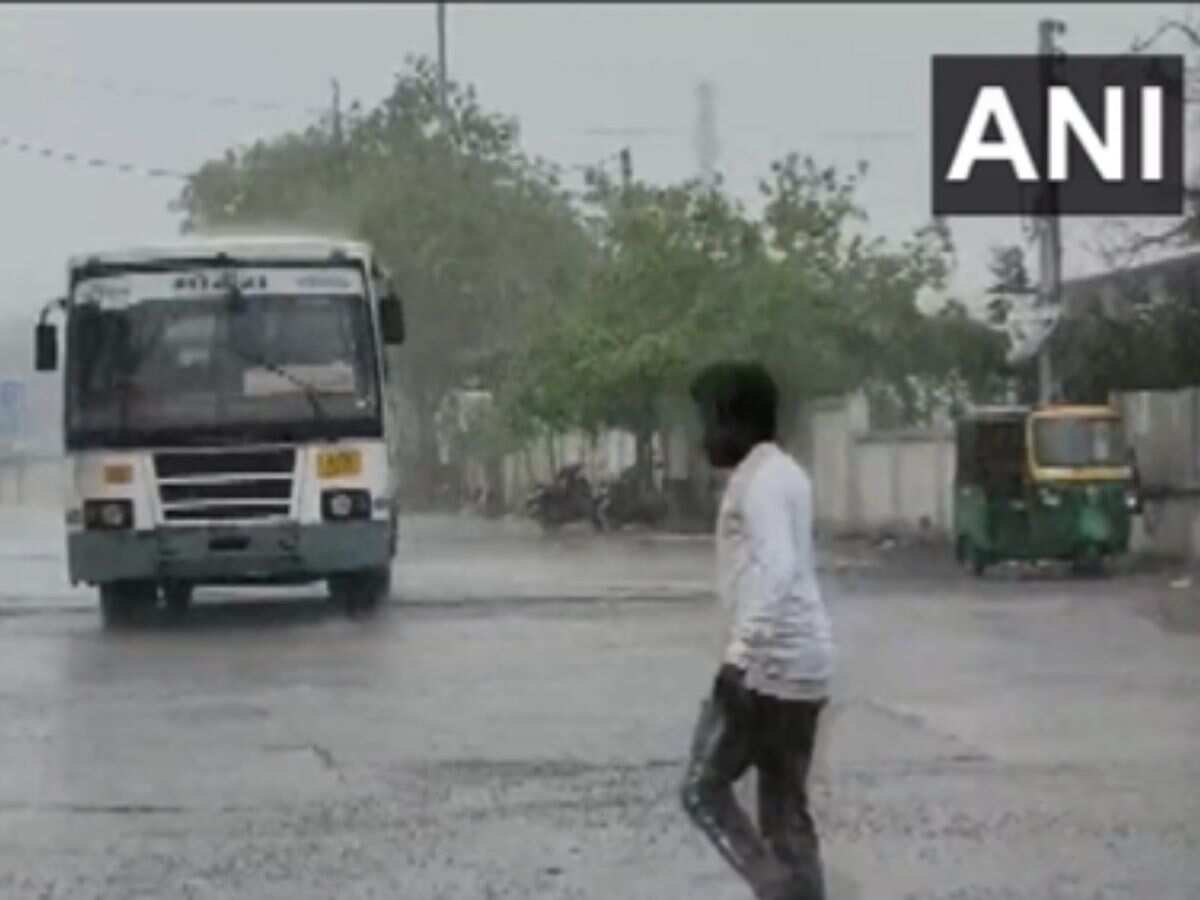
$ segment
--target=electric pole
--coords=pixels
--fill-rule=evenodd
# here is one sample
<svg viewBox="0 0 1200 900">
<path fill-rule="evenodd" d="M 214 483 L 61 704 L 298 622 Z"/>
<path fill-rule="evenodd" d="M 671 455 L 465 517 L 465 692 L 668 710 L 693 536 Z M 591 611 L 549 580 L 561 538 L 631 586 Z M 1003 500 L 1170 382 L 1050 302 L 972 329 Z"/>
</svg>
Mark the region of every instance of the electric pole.
<svg viewBox="0 0 1200 900">
<path fill-rule="evenodd" d="M 333 138 L 336 146 L 340 148 L 342 145 L 342 131 L 340 83 L 336 78 L 331 80 L 332 90 L 332 110 L 331 121 Z"/>
<path fill-rule="evenodd" d="M 620 162 L 624 200 L 628 202 L 632 185 L 632 158 L 630 148 L 626 147 L 620 151 Z"/>
<path fill-rule="evenodd" d="M 1061 310 L 1061 275 L 1062 261 L 1061 228 L 1058 210 L 1058 188 L 1053 182 L 1047 181 L 1042 188 L 1038 225 L 1039 253 L 1039 290 L 1038 305 L 1047 325 L 1038 356 L 1039 402 L 1046 405 L 1056 399 L 1050 348 L 1052 334 Z M 1042 66 L 1042 148 L 1047 147 L 1048 119 L 1047 100 L 1048 88 L 1056 79 L 1056 68 L 1062 54 L 1055 44 L 1055 36 L 1065 33 L 1066 25 L 1058 20 L 1044 19 L 1039 24 L 1039 50 Z"/>
<path fill-rule="evenodd" d="M 447 95 L 447 65 L 446 42 L 446 11 L 444 2 L 437 2 L 438 61 L 438 85 L 440 110 L 444 127 L 448 127 L 449 121 Z"/>
<path fill-rule="evenodd" d="M 713 85 L 707 81 L 702 81 L 697 87 L 698 112 L 695 135 L 695 147 L 697 154 L 699 173 L 704 183 L 710 187 L 715 183 L 715 167 L 719 149 L 716 131 L 715 102 L 715 93 Z"/>
</svg>

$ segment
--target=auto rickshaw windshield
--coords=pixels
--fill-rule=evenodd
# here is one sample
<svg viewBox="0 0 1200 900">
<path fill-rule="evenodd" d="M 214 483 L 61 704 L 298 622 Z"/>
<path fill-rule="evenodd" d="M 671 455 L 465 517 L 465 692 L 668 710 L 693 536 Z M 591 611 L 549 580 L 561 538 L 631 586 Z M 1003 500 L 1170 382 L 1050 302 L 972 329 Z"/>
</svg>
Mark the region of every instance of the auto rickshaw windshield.
<svg viewBox="0 0 1200 900">
<path fill-rule="evenodd" d="M 1128 450 L 1125 436 L 1120 419 L 1094 417 L 1090 418 L 1047 418 L 1034 421 L 1034 455 L 1039 466 L 1060 468 L 1122 466 L 1128 463 Z"/>
</svg>

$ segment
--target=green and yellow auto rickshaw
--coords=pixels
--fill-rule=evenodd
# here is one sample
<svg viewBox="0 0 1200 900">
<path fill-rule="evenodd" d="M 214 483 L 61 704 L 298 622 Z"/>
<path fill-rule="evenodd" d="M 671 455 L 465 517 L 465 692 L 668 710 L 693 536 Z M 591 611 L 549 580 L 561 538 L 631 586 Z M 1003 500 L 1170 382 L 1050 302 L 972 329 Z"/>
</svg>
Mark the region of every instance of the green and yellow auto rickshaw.
<svg viewBox="0 0 1200 900">
<path fill-rule="evenodd" d="M 980 576 L 989 565 L 1010 560 L 1040 561 L 1047 560 L 1070 561 L 1077 571 L 1103 571 L 1105 560 L 1128 551 L 1132 518 L 1139 506 L 1122 420 L 1116 410 L 1107 406 L 1063 406 L 979 408 L 957 422 L 954 521 L 957 558 Z"/>
</svg>

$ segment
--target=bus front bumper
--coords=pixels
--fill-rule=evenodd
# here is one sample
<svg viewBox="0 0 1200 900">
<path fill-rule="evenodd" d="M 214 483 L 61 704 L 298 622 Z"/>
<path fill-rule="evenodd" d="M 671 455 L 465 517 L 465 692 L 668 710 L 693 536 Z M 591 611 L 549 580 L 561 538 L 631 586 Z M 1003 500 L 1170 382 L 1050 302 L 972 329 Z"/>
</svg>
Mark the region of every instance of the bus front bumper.
<svg viewBox="0 0 1200 900">
<path fill-rule="evenodd" d="M 71 582 L 97 584 L 125 580 L 183 581 L 198 584 L 302 583 L 320 580 L 334 574 L 389 566 L 394 553 L 393 525 L 386 521 L 374 520 L 342 523 L 258 525 L 231 527 L 174 527 L 135 532 L 78 531 L 68 534 L 68 565 Z"/>
</svg>

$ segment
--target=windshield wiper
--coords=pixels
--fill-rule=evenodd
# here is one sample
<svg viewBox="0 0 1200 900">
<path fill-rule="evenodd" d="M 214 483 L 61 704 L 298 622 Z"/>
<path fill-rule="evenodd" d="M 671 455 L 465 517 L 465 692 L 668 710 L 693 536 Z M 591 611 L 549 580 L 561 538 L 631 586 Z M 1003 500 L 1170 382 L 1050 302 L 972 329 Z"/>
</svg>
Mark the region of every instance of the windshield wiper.
<svg viewBox="0 0 1200 900">
<path fill-rule="evenodd" d="M 232 352 L 245 362 L 263 369 L 283 378 L 296 387 L 302 392 L 312 408 L 314 418 L 322 427 L 327 434 L 332 435 L 331 421 L 321 401 L 321 392 L 312 384 L 294 374 L 279 364 L 260 356 L 253 356 L 231 347 Z"/>
<path fill-rule="evenodd" d="M 327 438 L 331 439 L 335 437 L 334 430 L 331 426 L 331 421 L 321 401 L 321 392 L 311 383 L 297 376 L 279 364 L 260 355 L 248 354 L 231 342 L 225 345 L 227 349 L 244 362 L 259 367 L 288 381 L 302 392 L 312 408 L 314 418 Z M 230 299 L 232 305 L 243 300 L 240 290 L 235 286 L 230 289 Z"/>
</svg>

